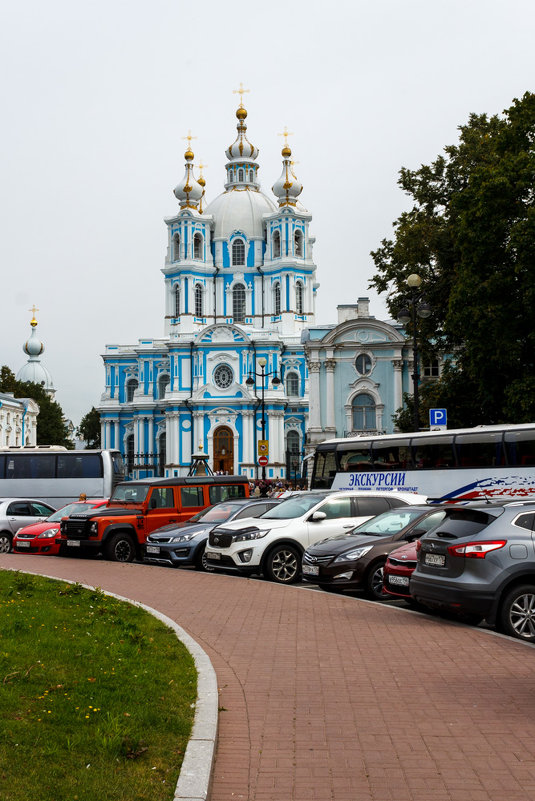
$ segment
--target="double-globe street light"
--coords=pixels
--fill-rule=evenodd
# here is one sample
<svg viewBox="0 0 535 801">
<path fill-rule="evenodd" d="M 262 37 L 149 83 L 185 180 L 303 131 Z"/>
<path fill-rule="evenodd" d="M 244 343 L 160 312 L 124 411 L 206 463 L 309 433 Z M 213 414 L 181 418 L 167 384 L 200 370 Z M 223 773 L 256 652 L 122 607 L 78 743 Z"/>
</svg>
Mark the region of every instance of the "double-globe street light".
<svg viewBox="0 0 535 801">
<path fill-rule="evenodd" d="M 249 386 L 255 386 L 257 377 L 261 379 L 261 420 L 262 440 L 266 441 L 265 399 L 265 379 L 273 375 L 272 384 L 277 387 L 281 382 L 275 370 L 266 372 L 265 368 L 267 363 L 266 357 L 258 357 L 257 362 L 261 369 L 261 372 L 251 371 L 248 376 L 245 383 Z M 262 463 L 262 481 L 266 481 L 266 466 Z"/>
<path fill-rule="evenodd" d="M 404 325 L 410 322 L 412 323 L 413 370 L 412 376 L 413 386 L 413 423 L 414 431 L 418 431 L 420 427 L 419 414 L 419 382 L 420 378 L 419 365 L 419 357 L 417 327 L 417 317 L 424 319 L 428 318 L 431 314 L 431 307 L 422 299 L 422 295 L 419 291 L 422 281 L 421 277 L 417 274 L 410 274 L 406 282 L 411 291 L 411 295 L 408 301 L 408 306 L 401 309 L 397 316 L 400 323 Z"/>
</svg>

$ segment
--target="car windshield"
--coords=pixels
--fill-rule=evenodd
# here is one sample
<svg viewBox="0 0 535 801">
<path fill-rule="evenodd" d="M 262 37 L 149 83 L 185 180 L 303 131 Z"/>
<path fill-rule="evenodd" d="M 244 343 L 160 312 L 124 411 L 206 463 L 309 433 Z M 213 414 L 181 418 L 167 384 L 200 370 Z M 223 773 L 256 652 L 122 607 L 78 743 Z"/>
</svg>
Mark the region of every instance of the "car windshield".
<svg viewBox="0 0 535 801">
<path fill-rule="evenodd" d="M 203 510 L 192 517 L 189 522 L 211 522 L 218 523 L 227 521 L 234 513 L 242 508 L 241 504 L 220 503 Z"/>
<path fill-rule="evenodd" d="M 321 495 L 301 494 L 286 500 L 261 515 L 259 519 L 292 519 L 300 517 L 326 497 Z"/>
<path fill-rule="evenodd" d="M 360 535 L 389 536 L 395 534 L 420 517 L 425 514 L 422 510 L 412 509 L 408 506 L 401 509 L 395 510 L 383 513 L 361 524 L 351 531 L 351 534 Z"/>
<path fill-rule="evenodd" d="M 82 513 L 95 507 L 95 504 L 90 502 L 85 503 L 83 502 L 74 502 L 69 504 L 58 510 L 47 518 L 47 522 L 59 522 L 63 517 L 67 517 L 74 513 Z"/>
<path fill-rule="evenodd" d="M 149 491 L 150 486 L 146 484 L 138 484 L 128 483 L 126 484 L 120 484 L 116 486 L 110 500 L 111 502 L 132 503 L 143 503 Z"/>
</svg>

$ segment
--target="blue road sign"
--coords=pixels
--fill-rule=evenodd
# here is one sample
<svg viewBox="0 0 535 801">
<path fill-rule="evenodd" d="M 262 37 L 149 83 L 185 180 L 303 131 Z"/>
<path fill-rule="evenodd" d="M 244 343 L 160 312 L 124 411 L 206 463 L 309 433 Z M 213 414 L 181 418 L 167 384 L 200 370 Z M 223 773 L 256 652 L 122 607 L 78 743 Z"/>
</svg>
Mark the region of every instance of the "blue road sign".
<svg viewBox="0 0 535 801">
<path fill-rule="evenodd" d="M 429 415 L 430 427 L 433 428 L 438 426 L 443 427 L 447 427 L 447 410 L 435 408 L 436 409 L 429 409 Z"/>
</svg>

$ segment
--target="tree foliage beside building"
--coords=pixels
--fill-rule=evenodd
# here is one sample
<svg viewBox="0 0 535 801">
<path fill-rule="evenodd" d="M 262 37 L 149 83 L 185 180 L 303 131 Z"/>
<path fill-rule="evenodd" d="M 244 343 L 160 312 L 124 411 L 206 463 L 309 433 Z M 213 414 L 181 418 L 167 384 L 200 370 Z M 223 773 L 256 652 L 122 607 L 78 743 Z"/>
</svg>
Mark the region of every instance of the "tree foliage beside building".
<svg viewBox="0 0 535 801">
<path fill-rule="evenodd" d="M 89 449 L 99 449 L 101 446 L 101 437 L 100 414 L 93 406 L 90 411 L 83 417 L 77 430 L 77 435 L 86 442 L 86 447 Z"/>
<path fill-rule="evenodd" d="M 535 417 L 535 335 L 532 312 L 535 295 L 535 94 L 527 93 L 500 116 L 471 115 L 467 124 L 460 127 L 459 143 L 448 147 L 431 165 L 423 165 L 417 170 L 401 169 L 399 185 L 412 200 L 412 208 L 396 219 L 394 239 L 385 239 L 372 255 L 377 270 L 370 284 L 380 292 L 388 292 L 388 308 L 394 317 L 409 298 L 406 277 L 416 271 L 423 278 L 422 289 L 434 312 L 428 320 L 419 321 L 419 337 L 425 357 L 437 352 L 454 354 L 454 359 L 439 382 L 422 388 L 422 418 L 429 405 L 454 408 L 459 425 L 467 425 L 532 421 Z"/>
<path fill-rule="evenodd" d="M 56 401 L 52 400 L 43 387 L 36 383 L 18 381 L 10 368 L 4 365 L 0 369 L 0 392 L 13 393 L 15 398 L 32 398 L 39 406 L 40 411 L 37 417 L 37 445 L 60 445 L 71 449 L 75 446 L 70 438 L 69 429 L 64 417 L 61 407 Z"/>
</svg>

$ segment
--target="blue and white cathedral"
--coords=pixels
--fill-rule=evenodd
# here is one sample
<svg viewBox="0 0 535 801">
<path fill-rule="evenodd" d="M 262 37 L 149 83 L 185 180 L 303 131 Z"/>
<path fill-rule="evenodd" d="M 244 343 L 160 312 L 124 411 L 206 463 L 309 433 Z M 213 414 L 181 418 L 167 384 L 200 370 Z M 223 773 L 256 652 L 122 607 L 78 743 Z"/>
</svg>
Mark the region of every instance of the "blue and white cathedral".
<svg viewBox="0 0 535 801">
<path fill-rule="evenodd" d="M 287 143 L 282 150 L 282 171 L 272 188 L 274 198 L 260 191 L 258 149 L 246 137 L 247 112 L 242 103 L 237 111 L 237 137 L 227 150 L 225 191 L 205 206 L 205 182 L 202 174 L 194 176 L 194 155 L 189 146 L 185 153 L 185 175 L 173 191 L 179 205 L 175 214 L 165 220 L 169 239 L 163 272 L 165 289 L 165 322 L 163 338 L 143 340 L 134 345 L 108 345 L 104 355 L 106 386 L 99 408 L 102 430 L 102 448 L 119 448 L 126 457 L 132 477 L 186 475 L 194 452 L 204 451 L 213 470 L 258 477 L 258 443 L 265 438 L 269 443 L 268 478 L 286 478 L 304 456 L 308 409 L 308 376 L 304 348 L 304 331 L 315 323 L 316 267 L 313 260 L 313 238 L 309 232 L 311 216 L 299 201 L 302 185 L 295 176 Z"/>
</svg>

